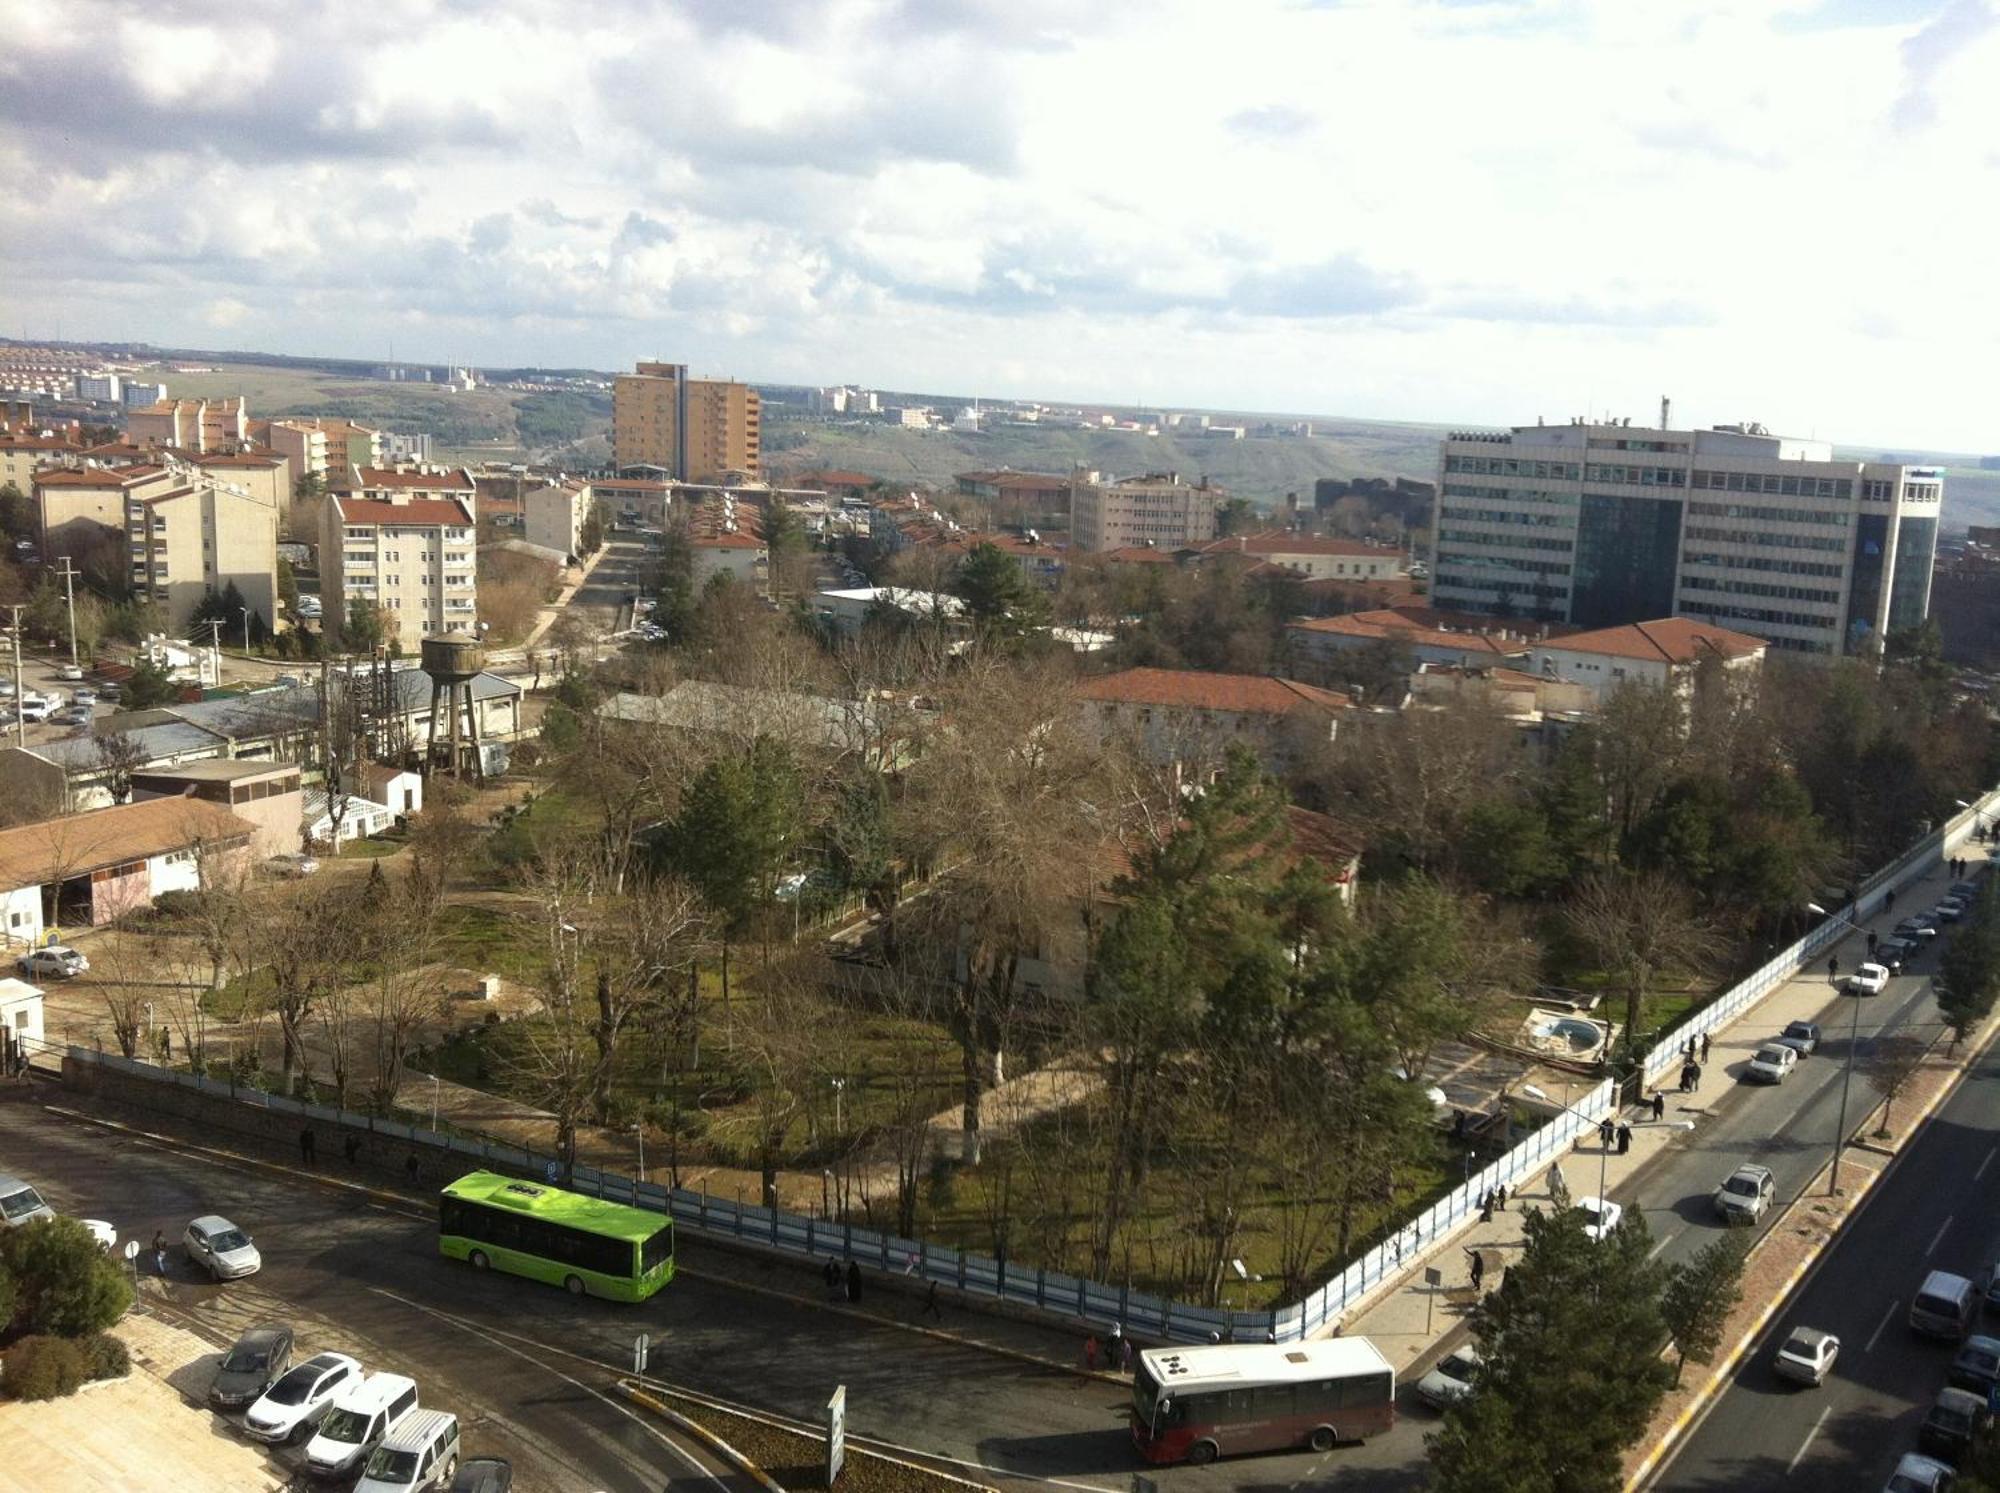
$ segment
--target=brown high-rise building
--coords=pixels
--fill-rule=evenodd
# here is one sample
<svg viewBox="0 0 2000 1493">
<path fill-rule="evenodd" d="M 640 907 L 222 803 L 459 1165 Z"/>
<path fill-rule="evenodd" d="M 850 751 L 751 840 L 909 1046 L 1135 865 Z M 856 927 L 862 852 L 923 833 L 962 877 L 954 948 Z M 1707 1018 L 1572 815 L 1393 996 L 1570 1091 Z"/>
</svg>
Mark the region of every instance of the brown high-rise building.
<svg viewBox="0 0 2000 1493">
<path fill-rule="evenodd" d="M 761 471 L 760 400 L 756 392 L 743 382 L 689 378 L 686 365 L 640 362 L 633 374 L 619 376 L 614 384 L 612 437 L 615 463 L 621 469 L 642 466 L 661 468 L 669 478 L 702 482 L 717 481 L 732 471 L 755 475 Z"/>
</svg>

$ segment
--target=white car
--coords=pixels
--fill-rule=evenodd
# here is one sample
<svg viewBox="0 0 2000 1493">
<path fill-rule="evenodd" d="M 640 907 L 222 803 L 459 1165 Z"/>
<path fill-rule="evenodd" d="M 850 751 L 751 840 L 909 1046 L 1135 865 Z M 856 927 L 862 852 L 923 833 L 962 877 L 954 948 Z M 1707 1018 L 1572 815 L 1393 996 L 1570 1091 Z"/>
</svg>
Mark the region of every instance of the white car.
<svg viewBox="0 0 2000 1493">
<path fill-rule="evenodd" d="M 1434 1408 L 1442 1410 L 1471 1393 L 1480 1358 L 1476 1349 L 1466 1346 L 1449 1353 L 1418 1381 L 1415 1390 L 1417 1397 Z"/>
<path fill-rule="evenodd" d="M 1716 1212 L 1728 1223 L 1742 1221 L 1754 1224 L 1760 1219 L 1773 1198 L 1775 1186 L 1773 1175 L 1767 1167 L 1754 1164 L 1745 1164 L 1732 1173 L 1713 1195 Z"/>
<path fill-rule="evenodd" d="M 1841 1341 L 1833 1335 L 1811 1327 L 1796 1327 L 1782 1343 L 1773 1362 L 1773 1370 L 1782 1378 L 1817 1387 L 1824 1382 L 1838 1355 Z"/>
<path fill-rule="evenodd" d="M 361 1380 L 362 1369 L 359 1361 L 342 1353 L 322 1353 L 290 1369 L 248 1408 L 243 1423 L 244 1431 L 256 1439 L 270 1443 L 294 1442 L 307 1436 L 342 1394 Z"/>
<path fill-rule="evenodd" d="M 42 698 L 23 695 L 20 700 L 17 709 L 21 721 L 38 723 L 46 721 L 53 712 L 54 706 L 52 702 Z"/>
<path fill-rule="evenodd" d="M 1864 963 L 1852 974 L 1847 977 L 1845 988 L 1854 995 L 1869 996 L 1881 994 L 1888 984 L 1890 976 L 1888 969 L 1879 963 Z"/>
<path fill-rule="evenodd" d="M 1914 1452 L 1902 1456 L 1882 1493 L 1947 1493 L 1955 1481 L 1955 1473 L 1946 1463 Z"/>
<path fill-rule="evenodd" d="M 1799 1055 L 1795 1048 L 1776 1042 L 1762 1044 L 1744 1070 L 1744 1080 L 1751 1082 L 1776 1084 L 1783 1081 L 1797 1064 Z"/>
<path fill-rule="evenodd" d="M 298 879 L 315 874 L 321 869 L 320 862 L 314 857 L 298 854 L 281 854 L 270 857 L 266 862 L 267 868 L 272 875 L 284 879 Z"/>
<path fill-rule="evenodd" d="M 108 1254 L 117 1246 L 118 1238 L 115 1227 L 107 1221 L 92 1219 L 79 1220 L 92 1235 L 101 1249 Z"/>
<path fill-rule="evenodd" d="M 216 1282 L 241 1278 L 256 1273 L 261 1267 L 261 1257 L 250 1237 L 228 1220 L 218 1215 L 206 1215 L 193 1220 L 184 1233 L 184 1243 L 191 1261 L 204 1267 Z"/>
<path fill-rule="evenodd" d="M 1576 1200 L 1574 1207 L 1584 1215 L 1584 1231 L 1586 1236 L 1594 1241 L 1601 1240 L 1617 1227 L 1622 1218 L 1623 1210 L 1622 1205 L 1599 1197 L 1586 1197 Z"/>
<path fill-rule="evenodd" d="M 55 671 L 55 678 L 66 681 L 81 681 L 85 676 L 83 671 L 77 664 L 62 664 Z"/>
<path fill-rule="evenodd" d="M 76 950 L 64 945 L 48 945 L 18 956 L 15 962 L 17 970 L 24 975 L 57 978 L 70 978 L 86 972 L 91 968 L 88 959 Z"/>
</svg>

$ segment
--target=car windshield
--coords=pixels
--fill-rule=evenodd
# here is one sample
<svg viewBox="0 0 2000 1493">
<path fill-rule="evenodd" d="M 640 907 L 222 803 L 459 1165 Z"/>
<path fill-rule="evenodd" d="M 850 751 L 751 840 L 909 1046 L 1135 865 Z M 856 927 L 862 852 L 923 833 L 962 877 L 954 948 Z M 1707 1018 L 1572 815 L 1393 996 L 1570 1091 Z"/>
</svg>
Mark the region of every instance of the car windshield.
<svg viewBox="0 0 2000 1493">
<path fill-rule="evenodd" d="M 1965 1412 L 1957 1409 L 1940 1406 L 1932 1408 L 1929 1418 L 1930 1423 L 1938 1429 L 1950 1432 L 1961 1432 L 1970 1430 L 1970 1416 Z"/>
<path fill-rule="evenodd" d="M 367 1477 L 403 1484 L 411 1482 L 417 1470 L 418 1458 L 416 1453 L 383 1447 L 376 1450 L 366 1464 L 365 1473 Z"/>
<path fill-rule="evenodd" d="M 1753 1179 L 1739 1176 L 1732 1176 L 1724 1185 L 1726 1191 L 1735 1194 L 1747 1196 L 1754 1196 L 1758 1190 L 1757 1182 Z"/>
<path fill-rule="evenodd" d="M 35 1189 L 31 1187 L 24 1187 L 19 1190 L 0 1198 L 0 1215 L 11 1220 L 45 1208 L 45 1204 Z"/>
<path fill-rule="evenodd" d="M 1815 1341 L 1807 1337 L 1795 1335 L 1787 1341 L 1782 1351 L 1788 1355 L 1805 1359 L 1809 1361 L 1816 1360 L 1818 1353 L 1818 1346 Z"/>
<path fill-rule="evenodd" d="M 209 1247 L 218 1252 L 228 1252 L 238 1250 L 248 1245 L 250 1241 L 239 1229 L 230 1228 L 209 1236 Z"/>
<path fill-rule="evenodd" d="M 1778 1064 L 1783 1064 L 1791 1049 L 1772 1046 L 1768 1046 L 1759 1049 L 1757 1056 L 1757 1061 Z"/>
<path fill-rule="evenodd" d="M 1810 1038 L 1813 1034 L 1811 1027 L 1807 1024 L 1795 1022 L 1788 1025 L 1785 1029 L 1784 1035 L 1796 1038 Z"/>
<path fill-rule="evenodd" d="M 1962 1366 L 1985 1373 L 1993 1370 L 2000 1361 L 2000 1356 L 1988 1351 L 1973 1349 L 1961 1354 L 1959 1361 Z"/>
<path fill-rule="evenodd" d="M 366 1438 L 371 1420 L 370 1413 L 350 1408 L 337 1408 L 323 1422 L 320 1431 L 322 1438 L 357 1445 Z"/>
<path fill-rule="evenodd" d="M 1475 1375 L 1475 1364 L 1461 1354 L 1451 1354 L 1439 1363 L 1438 1370 L 1444 1376 L 1457 1381 L 1468 1381 Z"/>
<path fill-rule="evenodd" d="M 221 1370 L 228 1372 L 247 1372 L 256 1370 L 265 1366 L 270 1356 L 269 1345 L 261 1344 L 251 1346 L 239 1344 L 230 1351 L 220 1364 Z"/>
<path fill-rule="evenodd" d="M 321 1370 L 308 1366 L 302 1366 L 287 1373 L 270 1390 L 267 1396 L 272 1402 L 285 1405 L 298 1405 L 305 1401 L 311 1388 L 317 1380 Z"/>
</svg>

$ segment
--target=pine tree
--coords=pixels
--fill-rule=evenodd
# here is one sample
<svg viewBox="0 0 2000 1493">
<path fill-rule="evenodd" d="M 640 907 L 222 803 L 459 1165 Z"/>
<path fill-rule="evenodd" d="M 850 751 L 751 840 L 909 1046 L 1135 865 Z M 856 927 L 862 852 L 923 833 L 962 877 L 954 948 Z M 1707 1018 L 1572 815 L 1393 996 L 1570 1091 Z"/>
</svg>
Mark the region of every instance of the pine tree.
<svg viewBox="0 0 2000 1493">
<path fill-rule="evenodd" d="M 1669 1267 L 1661 1299 L 1661 1312 L 1676 1349 L 1674 1380 L 1678 1384 L 1686 1361 L 1710 1364 L 1720 1343 L 1722 1330 L 1732 1309 L 1740 1302 L 1742 1274 L 1748 1250 L 1748 1235 L 1728 1234 L 1706 1246 L 1691 1261 Z"/>
</svg>

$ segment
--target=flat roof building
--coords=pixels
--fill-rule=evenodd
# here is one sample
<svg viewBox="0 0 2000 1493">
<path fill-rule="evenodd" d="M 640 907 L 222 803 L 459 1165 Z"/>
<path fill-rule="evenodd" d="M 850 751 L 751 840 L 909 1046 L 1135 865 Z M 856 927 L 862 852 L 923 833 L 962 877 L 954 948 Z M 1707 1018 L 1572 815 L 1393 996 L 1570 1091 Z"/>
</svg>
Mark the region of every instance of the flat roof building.
<svg viewBox="0 0 2000 1493">
<path fill-rule="evenodd" d="M 1188 484 L 1175 472 L 1117 480 L 1098 480 L 1094 474 L 1080 474 L 1069 482 L 1072 548 L 1091 553 L 1145 544 L 1169 550 L 1203 544 L 1216 538 L 1218 505 L 1228 495 L 1204 480 Z"/>
<path fill-rule="evenodd" d="M 658 469 L 656 475 L 684 480 L 719 481 L 734 473 L 757 474 L 761 469 L 761 405 L 757 391 L 740 382 L 690 377 L 686 365 L 641 361 L 633 374 L 619 376 L 614 382 L 612 439 L 615 464 L 621 469 L 642 467 Z"/>
<path fill-rule="evenodd" d="M 1834 459 L 1829 442 L 1777 437 L 1755 424 L 1696 430 L 1577 422 L 1453 434 L 1441 443 L 1439 492 L 1433 507 L 1433 602 L 1459 611 L 1601 628 L 1683 615 L 1751 633 L 1778 648 L 1822 657 L 1870 651 L 1886 632 L 1920 624 L 1927 614 L 1942 492 L 1940 468 Z"/>
</svg>

